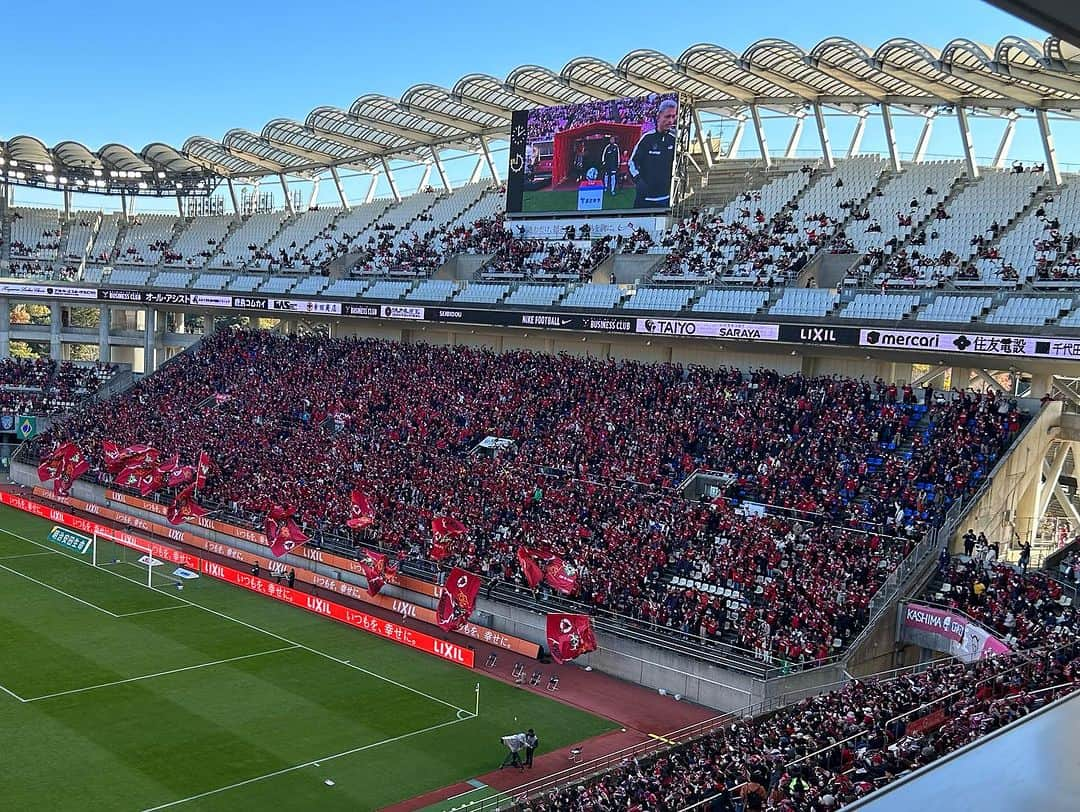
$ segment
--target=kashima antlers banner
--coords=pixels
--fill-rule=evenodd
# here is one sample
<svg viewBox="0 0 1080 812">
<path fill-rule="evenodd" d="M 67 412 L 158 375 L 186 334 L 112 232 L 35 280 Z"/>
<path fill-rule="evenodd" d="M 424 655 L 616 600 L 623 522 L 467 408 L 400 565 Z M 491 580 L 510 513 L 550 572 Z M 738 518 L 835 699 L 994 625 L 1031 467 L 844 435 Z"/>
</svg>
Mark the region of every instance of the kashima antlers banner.
<svg viewBox="0 0 1080 812">
<path fill-rule="evenodd" d="M 449 573 L 437 606 L 437 622 L 440 627 L 447 630 L 456 630 L 467 622 L 473 611 L 481 584 L 481 577 L 455 567 Z"/>
<path fill-rule="evenodd" d="M 364 549 L 360 551 L 359 563 L 366 581 L 368 594 L 373 597 L 377 595 L 386 582 L 387 578 L 394 578 L 397 573 L 396 569 L 389 566 L 387 562 L 387 555 Z"/>
<path fill-rule="evenodd" d="M 555 613 L 547 615 L 547 641 L 549 650 L 554 660 L 560 664 L 597 649 L 597 644 L 588 615 Z"/>
<path fill-rule="evenodd" d="M 570 595 L 577 591 L 578 581 L 578 573 L 576 568 L 561 557 L 542 550 L 522 546 L 517 549 L 517 558 L 526 581 L 533 590 L 543 581 L 560 593 Z"/>
</svg>

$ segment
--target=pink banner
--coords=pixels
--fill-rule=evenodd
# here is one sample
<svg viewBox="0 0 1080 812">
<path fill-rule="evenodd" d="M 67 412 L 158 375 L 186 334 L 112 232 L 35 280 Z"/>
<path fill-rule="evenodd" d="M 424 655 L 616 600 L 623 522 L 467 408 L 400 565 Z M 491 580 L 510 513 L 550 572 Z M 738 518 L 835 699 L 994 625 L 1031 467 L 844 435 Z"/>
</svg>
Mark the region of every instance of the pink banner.
<svg viewBox="0 0 1080 812">
<path fill-rule="evenodd" d="M 912 603 L 908 603 L 902 606 L 903 615 L 901 621 L 902 628 L 912 629 L 932 634 L 940 640 L 933 648 L 949 653 L 965 662 L 973 662 L 987 657 L 1008 654 L 1012 649 L 992 635 L 984 628 L 964 615 L 944 608 Z"/>
</svg>

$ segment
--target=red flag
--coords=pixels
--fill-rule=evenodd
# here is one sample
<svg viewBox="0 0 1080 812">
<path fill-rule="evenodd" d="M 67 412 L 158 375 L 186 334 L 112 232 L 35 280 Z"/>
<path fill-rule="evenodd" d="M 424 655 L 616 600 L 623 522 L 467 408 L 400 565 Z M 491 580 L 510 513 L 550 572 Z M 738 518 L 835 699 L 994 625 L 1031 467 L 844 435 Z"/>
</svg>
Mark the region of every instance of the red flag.
<svg viewBox="0 0 1080 812">
<path fill-rule="evenodd" d="M 101 445 L 104 461 L 104 467 L 111 473 L 116 473 L 123 459 L 120 447 L 114 442 L 107 440 L 103 440 Z"/>
<path fill-rule="evenodd" d="M 536 589 L 543 579 L 544 575 L 538 560 L 542 558 L 542 554 L 535 549 L 522 546 L 519 546 L 517 550 L 517 559 L 522 568 L 525 579 L 531 589 Z"/>
<path fill-rule="evenodd" d="M 172 457 L 168 458 L 157 465 L 157 471 L 162 474 L 166 475 L 180 468 L 179 458 L 179 454 L 174 454 Z"/>
<path fill-rule="evenodd" d="M 76 448 L 74 452 L 64 460 L 64 464 L 61 476 L 65 477 L 70 481 L 77 479 L 88 471 L 90 467 L 89 462 L 81 451 Z"/>
<path fill-rule="evenodd" d="M 196 476 L 195 483 L 196 489 L 200 489 L 204 488 L 207 479 L 211 472 L 211 467 L 212 463 L 209 454 L 204 451 L 200 451 L 196 465 Z"/>
<path fill-rule="evenodd" d="M 178 487 L 189 483 L 193 483 L 196 477 L 196 472 L 194 466 L 181 466 L 169 472 L 166 477 L 166 485 L 171 488 Z"/>
<path fill-rule="evenodd" d="M 283 522 L 268 516 L 265 527 L 265 534 L 271 545 L 271 551 L 275 557 L 281 557 L 296 547 L 300 546 L 308 541 L 308 537 L 296 524 L 290 517 Z"/>
<path fill-rule="evenodd" d="M 477 595 L 482 583 L 479 576 L 454 567 L 450 572 L 443 587 L 437 607 L 436 617 L 438 625 L 447 630 L 457 630 L 467 622 L 475 606 Z"/>
<path fill-rule="evenodd" d="M 291 505 L 283 506 L 271 505 L 268 514 L 269 518 L 279 523 L 288 518 L 296 514 L 296 507 Z"/>
<path fill-rule="evenodd" d="M 546 582 L 557 591 L 569 595 L 576 592 L 578 584 L 578 573 L 577 568 L 569 564 L 561 557 L 552 555 L 544 567 L 544 577 Z"/>
<path fill-rule="evenodd" d="M 39 463 L 37 470 L 40 482 L 45 482 L 56 479 L 60 474 L 64 463 L 61 459 L 50 456 L 42 459 Z"/>
<path fill-rule="evenodd" d="M 126 465 L 156 465 L 160 458 L 160 452 L 155 448 L 144 445 L 135 445 L 124 449 L 120 452 L 123 460 Z"/>
<path fill-rule="evenodd" d="M 431 524 L 432 532 L 436 537 L 445 536 L 461 535 L 467 532 L 467 528 L 458 520 L 454 518 L 445 516 L 435 516 L 432 520 Z"/>
<path fill-rule="evenodd" d="M 375 597 L 384 585 L 388 577 L 393 578 L 397 574 L 396 569 L 389 566 L 387 556 L 383 554 L 364 549 L 360 553 L 359 562 L 366 580 L 368 594 Z"/>
<path fill-rule="evenodd" d="M 446 543 L 441 540 L 437 539 L 432 542 L 429 557 L 435 562 L 441 561 L 447 557 L 449 553 Z"/>
<path fill-rule="evenodd" d="M 168 507 L 166 515 L 170 524 L 177 525 L 190 518 L 199 518 L 207 512 L 194 501 L 194 485 L 190 484 L 177 495 L 172 504 Z"/>
<path fill-rule="evenodd" d="M 560 664 L 597 649 L 597 643 L 592 629 L 590 616 L 575 614 L 552 613 L 547 615 L 547 639 L 548 647 L 553 659 Z"/>
<path fill-rule="evenodd" d="M 164 476 L 160 471 L 153 467 L 143 468 L 143 472 L 139 480 L 138 487 L 140 495 L 144 497 L 156 491 L 162 487 Z"/>
<path fill-rule="evenodd" d="M 135 488 L 139 487 L 143 476 L 148 470 L 139 464 L 132 464 L 126 466 L 116 477 L 115 484 L 120 487 Z"/>
<path fill-rule="evenodd" d="M 348 527 L 355 529 L 362 529 L 374 523 L 374 510 L 371 505 L 371 499 L 367 494 L 355 489 L 351 493 L 350 517 L 346 523 Z"/>
</svg>

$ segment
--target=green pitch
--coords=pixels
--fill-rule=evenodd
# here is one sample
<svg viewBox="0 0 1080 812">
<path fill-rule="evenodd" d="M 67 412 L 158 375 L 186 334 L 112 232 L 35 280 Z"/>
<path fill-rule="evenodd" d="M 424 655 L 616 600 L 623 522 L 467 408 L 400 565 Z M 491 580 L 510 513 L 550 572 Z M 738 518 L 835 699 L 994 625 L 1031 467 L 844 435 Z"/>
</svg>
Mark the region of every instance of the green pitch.
<svg viewBox="0 0 1080 812">
<path fill-rule="evenodd" d="M 0 738 L 5 744 L 0 773 L 3 808 L 23 810 L 370 810 L 494 770 L 504 754 L 499 737 L 532 725 L 540 733 L 544 750 L 574 743 L 613 728 L 611 722 L 299 610 L 206 578 L 186 582 L 182 592 L 174 588 L 170 565 L 154 568 L 154 589 L 146 587 L 147 569 L 128 551 L 98 545 L 101 566 L 48 540 L 49 522 L 0 506 Z M 475 683 L 481 683 L 477 716 Z"/>
<path fill-rule="evenodd" d="M 523 191 L 522 206 L 522 212 L 577 212 L 578 191 L 574 190 L 553 191 L 549 190 Z M 603 199 L 603 210 L 612 210 L 629 209 L 633 207 L 636 192 L 633 187 L 618 189 L 613 197 L 605 193 Z"/>
</svg>

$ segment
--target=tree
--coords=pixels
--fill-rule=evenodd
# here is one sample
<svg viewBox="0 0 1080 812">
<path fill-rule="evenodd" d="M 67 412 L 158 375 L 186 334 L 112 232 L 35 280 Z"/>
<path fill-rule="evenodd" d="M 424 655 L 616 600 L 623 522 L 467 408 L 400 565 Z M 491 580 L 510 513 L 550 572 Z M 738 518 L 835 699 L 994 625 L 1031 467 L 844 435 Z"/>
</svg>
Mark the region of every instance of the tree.
<svg viewBox="0 0 1080 812">
<path fill-rule="evenodd" d="M 29 304 L 24 307 L 30 318 L 29 323 L 37 325 L 50 325 L 52 316 L 51 308 L 45 305 L 35 304 Z"/>
<path fill-rule="evenodd" d="M 72 344 L 70 347 L 70 360 L 74 361 L 91 362 L 99 360 L 99 348 L 97 344 Z"/>
<path fill-rule="evenodd" d="M 98 308 L 89 308 L 73 307 L 69 309 L 69 326 L 80 328 L 96 328 L 99 326 L 101 313 Z"/>
<path fill-rule="evenodd" d="M 23 341 L 11 340 L 9 343 L 9 353 L 11 357 L 22 359 L 34 359 L 42 356 L 41 354 L 35 351 L 31 344 Z"/>
<path fill-rule="evenodd" d="M 10 309 L 10 324 L 25 325 L 30 323 L 30 317 L 23 305 L 16 305 Z"/>
</svg>

